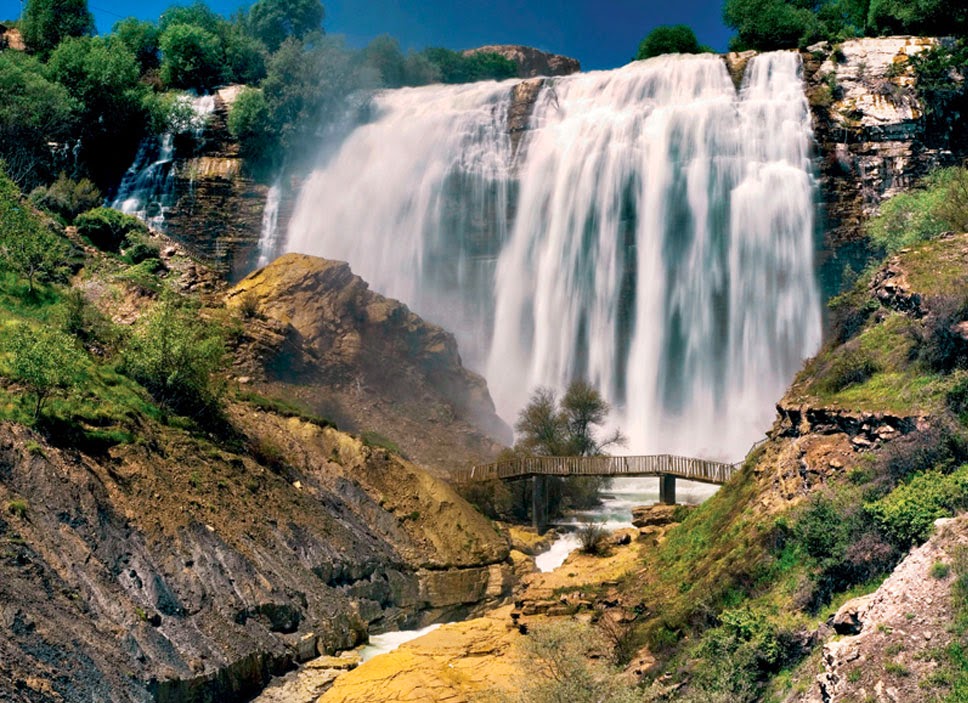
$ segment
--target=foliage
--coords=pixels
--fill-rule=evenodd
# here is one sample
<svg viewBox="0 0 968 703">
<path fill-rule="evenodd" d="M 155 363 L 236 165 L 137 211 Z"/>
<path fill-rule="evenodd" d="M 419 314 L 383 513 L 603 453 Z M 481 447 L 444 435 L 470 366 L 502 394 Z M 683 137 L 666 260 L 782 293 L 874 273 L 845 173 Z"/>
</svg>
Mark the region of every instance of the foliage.
<svg viewBox="0 0 968 703">
<path fill-rule="evenodd" d="M 217 35 L 199 25 L 182 23 L 174 23 L 167 26 L 161 35 L 159 42 L 162 53 L 161 78 L 165 85 L 173 87 L 204 90 L 214 87 L 224 80 L 223 66 L 225 58 L 223 49 Z"/>
<path fill-rule="evenodd" d="M 78 233 L 89 241 L 95 246 L 103 251 L 118 252 L 129 233 L 145 229 L 144 225 L 135 217 L 110 208 L 101 207 L 81 214 L 75 220 Z"/>
<path fill-rule="evenodd" d="M 232 106 L 228 119 L 228 128 L 233 137 L 239 140 L 243 154 L 251 163 L 261 163 L 266 161 L 272 156 L 275 144 L 268 104 L 262 91 L 254 88 L 245 88 L 240 92 Z"/>
<path fill-rule="evenodd" d="M 925 320 L 923 330 L 917 332 L 917 357 L 931 369 L 946 373 L 958 368 L 964 368 L 968 363 L 968 343 L 955 326 L 968 319 L 968 297 L 933 296 L 926 301 L 930 312 Z"/>
<path fill-rule="evenodd" d="M 623 444 L 625 440 L 619 431 L 602 439 L 596 438 L 596 428 L 605 423 L 610 407 L 597 390 L 584 381 L 576 380 L 570 384 L 559 405 L 556 393 L 551 389 L 540 387 L 534 391 L 528 404 L 520 413 L 515 428 L 520 437 L 518 448 L 536 455 L 555 456 L 590 456 L 602 454 L 605 448 L 615 444 Z"/>
<path fill-rule="evenodd" d="M 24 41 L 28 49 L 45 57 L 66 38 L 93 34 L 95 28 L 93 16 L 88 9 L 86 0 L 28 0 L 20 26 Z"/>
<path fill-rule="evenodd" d="M 731 49 L 736 50 L 756 49 L 761 50 L 772 50 L 806 45 L 817 38 L 820 32 L 819 22 L 809 2 L 782 0 L 726 0 L 723 12 L 725 23 L 737 31 L 737 35 L 731 42 Z"/>
<path fill-rule="evenodd" d="M 709 51 L 708 47 L 700 46 L 693 30 L 687 25 L 681 24 L 677 25 L 665 25 L 657 27 L 644 38 L 639 44 L 635 59 L 640 60 L 666 54 L 694 54 Z"/>
<path fill-rule="evenodd" d="M 17 51 L 0 51 L 0 157 L 5 163 L 5 170 L 18 185 L 27 189 L 49 181 L 56 169 L 62 150 L 59 145 L 65 145 L 74 126 L 77 104 L 65 87 L 48 79 L 43 65 L 36 58 Z"/>
<path fill-rule="evenodd" d="M 842 348 L 836 351 L 831 362 L 823 371 L 821 386 L 827 393 L 836 393 L 852 385 L 863 383 L 874 375 L 880 369 L 869 353 L 854 344 Z"/>
<path fill-rule="evenodd" d="M 634 690 L 623 682 L 616 669 L 601 661 L 590 657 L 607 648 L 605 641 L 592 627 L 573 621 L 543 623 L 530 629 L 523 645 L 525 672 L 516 689 L 520 692 L 510 699 L 522 703 L 629 703 L 639 699 Z"/>
<path fill-rule="evenodd" d="M 80 107 L 78 128 L 73 136 L 80 141 L 81 154 L 97 184 L 113 184 L 117 177 L 127 167 L 144 132 L 144 98 L 147 88 L 138 82 L 140 71 L 136 57 L 118 38 L 80 37 L 66 39 L 52 52 L 48 65 L 48 75 L 65 87 Z"/>
<path fill-rule="evenodd" d="M 139 20 L 133 17 L 119 20 L 113 27 L 112 34 L 134 55 L 142 74 L 160 67 L 160 31 L 155 23 Z"/>
<path fill-rule="evenodd" d="M 287 38 L 301 39 L 311 32 L 320 30 L 324 16 L 324 7 L 318 0 L 258 0 L 249 10 L 247 21 L 250 32 L 265 44 L 270 51 L 275 52 Z"/>
<path fill-rule="evenodd" d="M 720 617 L 720 624 L 704 634 L 697 652 L 703 665 L 696 669 L 691 693 L 686 700 L 697 701 L 727 700 L 737 703 L 746 703 L 758 699 L 762 682 L 799 653 L 792 633 L 782 630 L 764 613 L 744 607 L 724 611 Z"/>
<path fill-rule="evenodd" d="M 47 229 L 20 200 L 20 194 L 15 184 L 0 173 L 0 265 L 14 271 L 28 280 L 30 293 L 34 292 L 36 283 L 52 279 L 58 275 L 67 256 L 68 248 L 64 240 Z"/>
<path fill-rule="evenodd" d="M 953 167 L 937 170 L 925 178 L 918 188 L 894 196 L 881 205 L 878 215 L 867 221 L 866 230 L 873 243 L 887 255 L 900 249 L 934 237 L 947 230 L 968 230 L 968 169 Z"/>
<path fill-rule="evenodd" d="M 870 33 L 877 35 L 910 34 L 929 36 L 945 36 L 963 33 L 968 27 L 968 8 L 962 3 L 945 0 L 870 0 L 867 23 Z"/>
<path fill-rule="evenodd" d="M 965 79 L 968 74 L 968 43 L 962 38 L 952 44 L 942 43 L 911 58 L 911 63 L 917 78 L 916 89 L 923 106 L 926 118 L 933 131 L 945 132 L 952 131 L 959 122 L 968 101 L 968 86 Z"/>
<path fill-rule="evenodd" d="M 439 70 L 440 80 L 444 83 L 453 84 L 487 80 L 504 80 L 517 77 L 517 66 L 515 62 L 497 53 L 485 52 L 477 52 L 469 55 L 443 48 L 437 47 L 424 50 L 421 54 Z"/>
<path fill-rule="evenodd" d="M 897 545 L 903 548 L 924 541 L 929 536 L 935 519 L 949 516 L 956 510 L 968 507 L 968 465 L 964 465 L 949 475 L 933 470 L 919 474 L 899 486 L 886 496 L 865 506 L 867 510 Z"/>
<path fill-rule="evenodd" d="M 608 531 L 602 524 L 594 523 L 586 523 L 577 531 L 581 552 L 592 555 L 600 555 L 605 554 L 608 550 L 608 544 L 607 540 L 609 535 Z"/>
<path fill-rule="evenodd" d="M 215 376 L 222 367 L 225 354 L 225 342 L 221 330 L 201 319 L 195 310 L 167 299 L 156 304 L 154 308 L 138 321 L 123 353 L 123 372 L 144 386 L 159 402 L 177 412 L 201 419 L 217 416 L 219 400 L 222 390 Z"/>
<path fill-rule="evenodd" d="M 30 193 L 30 202 L 61 217 L 70 224 L 78 214 L 96 207 L 101 201 L 101 193 L 89 179 L 83 178 L 78 181 L 68 178 L 65 172 L 61 172 L 56 181 L 48 186 L 39 186 Z"/>
<path fill-rule="evenodd" d="M 55 329 L 31 329 L 27 324 L 19 324 L 13 332 L 4 331 L 3 351 L 11 355 L 6 376 L 23 385 L 35 398 L 31 415 L 35 421 L 39 418 L 46 400 L 54 394 L 64 393 L 80 384 L 79 370 L 82 366 L 83 355 L 76 347 L 72 338 L 65 333 Z"/>
</svg>

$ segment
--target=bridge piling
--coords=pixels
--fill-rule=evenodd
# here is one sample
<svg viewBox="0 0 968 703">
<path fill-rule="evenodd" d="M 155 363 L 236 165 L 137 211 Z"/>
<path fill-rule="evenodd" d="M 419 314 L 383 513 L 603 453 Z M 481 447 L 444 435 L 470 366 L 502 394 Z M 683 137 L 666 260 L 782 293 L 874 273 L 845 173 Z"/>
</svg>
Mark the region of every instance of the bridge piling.
<svg viewBox="0 0 968 703">
<path fill-rule="evenodd" d="M 659 502 L 666 505 L 676 505 L 676 479 L 675 475 L 669 474 L 661 474 L 659 477 Z"/>
<path fill-rule="evenodd" d="M 544 475 L 534 475 L 532 479 L 532 518 L 533 526 L 538 534 L 542 533 L 547 524 L 548 503 L 547 488 L 547 477 Z"/>
</svg>

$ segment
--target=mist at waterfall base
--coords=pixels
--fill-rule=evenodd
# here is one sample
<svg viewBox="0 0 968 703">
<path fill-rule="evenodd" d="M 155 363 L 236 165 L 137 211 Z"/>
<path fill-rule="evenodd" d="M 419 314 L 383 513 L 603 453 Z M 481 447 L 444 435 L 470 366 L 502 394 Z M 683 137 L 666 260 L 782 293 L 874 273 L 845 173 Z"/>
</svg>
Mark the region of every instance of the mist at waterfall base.
<svg viewBox="0 0 968 703">
<path fill-rule="evenodd" d="M 775 404 L 801 364 L 820 345 L 820 302 L 813 270 L 815 182 L 811 174 L 811 127 L 796 52 L 777 52 L 752 58 L 738 92 L 720 56 L 663 56 L 614 70 L 549 79 L 540 87 L 528 127 L 516 145 L 508 128 L 514 82 L 390 90 L 374 96 L 369 116 L 330 153 L 303 186 L 284 248 L 345 261 L 379 292 L 399 299 L 456 334 L 465 363 L 484 374 L 500 414 L 511 424 L 537 385 L 560 389 L 579 376 L 597 386 L 613 406 L 612 420 L 631 440 L 623 453 L 673 453 L 737 461 L 771 424 Z"/>
</svg>

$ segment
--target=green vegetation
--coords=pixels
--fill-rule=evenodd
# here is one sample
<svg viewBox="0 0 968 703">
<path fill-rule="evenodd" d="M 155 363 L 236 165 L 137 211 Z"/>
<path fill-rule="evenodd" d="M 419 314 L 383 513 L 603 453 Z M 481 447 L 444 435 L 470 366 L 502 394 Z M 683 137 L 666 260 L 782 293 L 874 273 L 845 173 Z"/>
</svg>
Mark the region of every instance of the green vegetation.
<svg viewBox="0 0 968 703">
<path fill-rule="evenodd" d="M 0 253 L 2 257 L 0 268 L 8 268 L 27 279 L 30 294 L 34 292 L 37 284 L 56 279 L 62 272 L 69 248 L 64 240 L 54 234 L 34 216 L 29 207 L 22 199 L 15 184 L 0 172 Z"/>
<path fill-rule="evenodd" d="M 934 36 L 964 34 L 968 29 L 968 12 L 962 3 L 954 7 L 945 0 L 917 0 L 911 3 L 904 0 L 725 0 L 723 13 L 726 24 L 738 32 L 730 44 L 733 50 L 772 50 L 798 46 L 802 47 L 821 40 L 838 41 L 853 37 L 910 34 Z"/>
<path fill-rule="evenodd" d="M 666 25 L 657 27 L 640 42 L 635 59 L 640 60 L 666 54 L 678 53 L 683 54 L 693 54 L 713 51 L 712 49 L 700 45 L 693 31 L 688 25 Z"/>
<path fill-rule="evenodd" d="M 609 532 L 603 525 L 595 523 L 587 523 L 578 530 L 578 535 L 580 548 L 583 553 L 594 555 L 602 555 L 607 553 L 609 548 L 608 542 Z"/>
<path fill-rule="evenodd" d="M 4 330 L 3 350 L 12 357 L 8 360 L 6 376 L 23 387 L 35 397 L 31 412 L 34 422 L 39 418 L 45 402 L 54 394 L 67 393 L 81 383 L 82 353 L 76 346 L 72 337 L 58 330 L 32 329 L 27 324 L 19 324 L 12 331 L 8 328 Z"/>
<path fill-rule="evenodd" d="M 324 16 L 324 7 L 316 0 L 260 0 L 250 7 L 248 15 L 248 26 L 253 35 L 258 39 L 271 51 L 276 51 L 287 38 L 301 39 L 312 32 L 320 30 Z"/>
<path fill-rule="evenodd" d="M 947 475 L 935 469 L 915 475 L 908 481 L 899 485 L 883 498 L 868 504 L 866 508 L 896 545 L 903 548 L 922 542 L 929 536 L 935 520 L 952 515 L 954 511 L 968 507 L 968 464 Z"/>
<path fill-rule="evenodd" d="M 32 204 L 59 217 L 67 224 L 72 223 L 78 214 L 96 208 L 102 199 L 100 191 L 89 179 L 83 178 L 78 181 L 68 178 L 65 172 L 61 172 L 56 181 L 48 186 L 39 186 L 30 193 L 30 200 Z"/>
<path fill-rule="evenodd" d="M 94 33 L 94 21 L 93 16 L 88 9 L 86 0 L 28 0 L 23 12 L 23 18 L 20 26 L 25 44 L 30 51 L 46 56 L 66 38 L 88 35 Z"/>
<path fill-rule="evenodd" d="M 123 244 L 131 233 L 145 231 L 145 226 L 136 218 L 113 209 L 100 207 L 77 216 L 75 223 L 79 235 L 85 238 L 93 245 L 103 251 L 118 252 Z"/>
</svg>

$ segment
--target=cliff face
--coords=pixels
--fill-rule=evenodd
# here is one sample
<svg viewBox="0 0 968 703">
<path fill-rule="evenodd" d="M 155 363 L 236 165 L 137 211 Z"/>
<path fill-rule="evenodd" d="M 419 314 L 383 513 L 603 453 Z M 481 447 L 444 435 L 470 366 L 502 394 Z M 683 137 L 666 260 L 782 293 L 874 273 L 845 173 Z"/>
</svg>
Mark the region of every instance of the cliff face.
<svg viewBox="0 0 968 703">
<path fill-rule="evenodd" d="M 455 617 L 507 595 L 514 575 L 505 540 L 448 487 L 409 463 L 328 428 L 239 406 L 230 409 L 230 420 L 253 449 L 242 453 L 171 431 L 145 431 L 143 444 L 115 448 L 105 457 L 58 449 L 20 426 L 0 425 L 0 505 L 7 506 L 0 518 L 0 618 L 5 634 L 0 640 L 0 699 L 16 701 L 240 701 L 296 662 L 358 644 L 367 632 Z"/>
<path fill-rule="evenodd" d="M 269 187 L 255 180 L 245 167 L 238 142 L 232 138 L 227 126 L 228 112 L 241 87 L 229 86 L 216 93 L 214 110 L 207 120 L 198 143 L 187 155 L 177 159 L 173 167 L 175 203 L 166 216 L 166 229 L 197 256 L 231 280 L 237 280 L 255 268 L 264 213 Z M 294 206 L 295 188 L 283 188 L 278 223 L 280 231 L 284 231 Z"/>
<path fill-rule="evenodd" d="M 421 319 L 400 302 L 373 293 L 363 280 L 353 274 L 347 264 L 290 253 L 247 277 L 227 294 L 229 307 L 248 307 L 254 318 L 236 372 L 284 396 L 298 398 L 342 427 L 360 432 L 374 431 L 397 443 L 402 451 L 422 463 L 444 471 L 491 456 L 512 440 L 510 429 L 497 416 L 484 380 L 462 366 L 453 335 Z"/>
<path fill-rule="evenodd" d="M 812 108 L 821 182 L 821 199 L 824 215 L 824 257 L 836 257 L 841 246 L 860 239 L 863 220 L 875 211 L 883 200 L 911 186 L 932 169 L 961 162 L 961 147 L 952 141 L 951 134 L 931 126 L 925 116 L 926 109 L 918 95 L 915 75 L 910 64 L 910 58 L 939 44 L 935 38 L 901 36 L 850 40 L 836 45 L 824 42 L 802 52 L 807 95 Z"/>
</svg>

